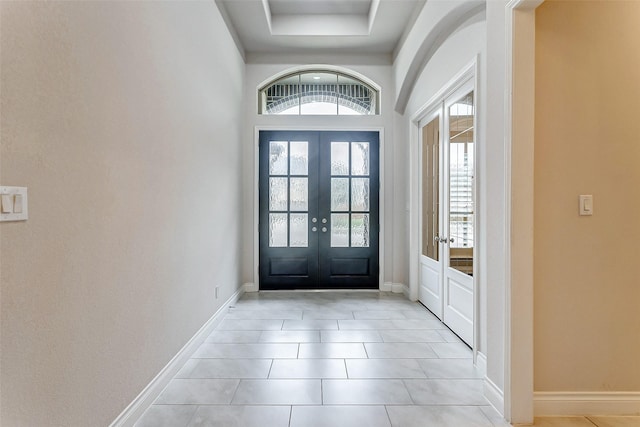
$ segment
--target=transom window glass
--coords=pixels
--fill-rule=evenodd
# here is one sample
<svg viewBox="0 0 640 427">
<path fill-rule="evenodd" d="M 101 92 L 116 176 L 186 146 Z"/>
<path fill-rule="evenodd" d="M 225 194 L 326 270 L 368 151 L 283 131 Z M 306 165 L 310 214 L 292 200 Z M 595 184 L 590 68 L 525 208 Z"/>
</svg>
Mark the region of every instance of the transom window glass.
<svg viewBox="0 0 640 427">
<path fill-rule="evenodd" d="M 379 92 L 359 79 L 338 72 L 322 71 L 306 71 L 286 76 L 268 84 L 259 91 L 259 113 L 267 115 L 373 115 L 379 114 Z"/>
</svg>

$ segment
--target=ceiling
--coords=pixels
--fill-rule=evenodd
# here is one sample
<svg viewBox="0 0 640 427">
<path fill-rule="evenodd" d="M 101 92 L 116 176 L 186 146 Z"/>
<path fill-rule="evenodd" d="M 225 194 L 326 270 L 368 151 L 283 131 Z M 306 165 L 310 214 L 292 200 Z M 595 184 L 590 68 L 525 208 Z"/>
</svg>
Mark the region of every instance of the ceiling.
<svg viewBox="0 0 640 427">
<path fill-rule="evenodd" d="M 396 48 L 411 28 L 426 0 L 216 0 L 225 20 L 241 49 L 247 54 L 374 54 L 393 55 Z"/>
</svg>

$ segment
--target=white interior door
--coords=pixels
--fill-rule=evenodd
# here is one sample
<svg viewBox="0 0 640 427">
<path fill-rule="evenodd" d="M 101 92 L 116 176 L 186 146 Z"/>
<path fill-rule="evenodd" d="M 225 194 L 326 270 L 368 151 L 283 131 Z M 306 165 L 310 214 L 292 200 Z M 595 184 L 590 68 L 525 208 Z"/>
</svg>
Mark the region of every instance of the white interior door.
<svg viewBox="0 0 640 427">
<path fill-rule="evenodd" d="M 474 290 L 475 192 L 474 178 L 475 172 L 475 106 L 472 80 L 445 98 L 439 108 L 421 122 L 421 228 L 420 283 L 419 300 L 469 345 L 473 347 Z"/>
</svg>

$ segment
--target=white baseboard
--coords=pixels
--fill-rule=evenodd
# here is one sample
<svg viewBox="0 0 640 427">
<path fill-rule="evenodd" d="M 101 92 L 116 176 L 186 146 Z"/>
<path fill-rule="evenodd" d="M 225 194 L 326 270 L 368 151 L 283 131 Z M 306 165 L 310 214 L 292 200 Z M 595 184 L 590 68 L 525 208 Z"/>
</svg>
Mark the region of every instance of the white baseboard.
<svg viewBox="0 0 640 427">
<path fill-rule="evenodd" d="M 409 294 L 409 288 L 405 285 L 401 283 L 384 282 L 380 287 L 380 291 L 387 292 L 398 293 L 402 293 L 408 296 Z"/>
<path fill-rule="evenodd" d="M 485 397 L 489 402 L 500 414 L 504 414 L 504 393 L 492 380 L 485 376 L 483 389 Z"/>
<path fill-rule="evenodd" d="M 630 415 L 640 415 L 640 392 L 534 392 L 534 416 L 541 416 L 596 415 L 607 416 Z"/>
<path fill-rule="evenodd" d="M 478 351 L 477 355 L 476 366 L 477 368 L 483 376 L 486 376 L 487 368 L 487 359 L 486 355 L 481 352 Z"/>
<path fill-rule="evenodd" d="M 259 290 L 259 288 L 257 284 L 253 283 L 246 283 L 242 286 L 244 287 L 244 291 L 248 293 L 254 292 L 258 292 Z"/>
<path fill-rule="evenodd" d="M 404 293 L 404 291 L 405 285 L 404 285 L 400 283 L 393 283 L 391 288 L 391 292 L 394 293 Z"/>
<path fill-rule="evenodd" d="M 211 333 L 224 317 L 228 310 L 229 306 L 234 305 L 245 291 L 245 286 L 241 286 L 227 301 L 223 303 L 217 311 L 183 347 L 143 390 L 110 425 L 110 427 L 132 427 L 166 387 L 169 382 L 178 372 L 182 368 L 184 364 L 193 354 Z"/>
</svg>

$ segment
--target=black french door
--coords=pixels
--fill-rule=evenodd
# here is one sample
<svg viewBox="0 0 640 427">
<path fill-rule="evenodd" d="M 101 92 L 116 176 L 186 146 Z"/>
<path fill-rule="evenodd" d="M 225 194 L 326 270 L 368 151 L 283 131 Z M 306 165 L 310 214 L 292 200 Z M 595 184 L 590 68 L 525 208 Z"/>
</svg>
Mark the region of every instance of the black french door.
<svg viewBox="0 0 640 427">
<path fill-rule="evenodd" d="M 260 289 L 378 288 L 379 255 L 379 132 L 260 131 L 259 144 L 259 259 Z"/>
</svg>

